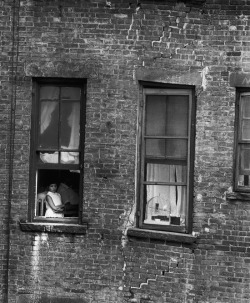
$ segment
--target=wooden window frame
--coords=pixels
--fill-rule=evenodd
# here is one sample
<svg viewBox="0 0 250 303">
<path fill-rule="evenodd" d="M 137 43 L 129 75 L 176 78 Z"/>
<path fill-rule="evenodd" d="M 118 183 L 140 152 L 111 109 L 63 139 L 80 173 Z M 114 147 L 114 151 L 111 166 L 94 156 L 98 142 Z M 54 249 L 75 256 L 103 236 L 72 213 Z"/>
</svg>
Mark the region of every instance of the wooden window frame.
<svg viewBox="0 0 250 303">
<path fill-rule="evenodd" d="M 74 224 L 82 224 L 82 210 L 83 188 L 83 173 L 85 132 L 86 114 L 86 80 L 84 79 L 49 78 L 34 78 L 32 84 L 32 110 L 31 125 L 30 148 L 30 163 L 29 178 L 30 176 L 29 185 L 29 202 L 28 217 L 30 222 L 44 222 L 46 223 L 51 222 Z M 39 149 L 38 146 L 37 141 L 39 114 L 39 88 L 44 85 L 63 87 L 78 87 L 81 89 L 80 108 L 80 132 L 79 155 L 79 164 L 61 164 L 45 163 L 41 165 L 37 163 L 37 156 L 36 154 Z M 50 169 L 69 170 L 80 169 L 80 180 L 79 189 L 80 195 L 79 204 L 78 217 L 51 218 L 47 218 L 39 216 L 36 216 L 35 211 L 37 197 L 36 196 L 36 176 L 38 168 Z"/>
<path fill-rule="evenodd" d="M 137 181 L 137 209 L 136 213 L 137 217 L 137 227 L 142 229 L 149 230 L 166 231 L 182 233 L 191 233 L 192 231 L 193 197 L 193 189 L 194 167 L 195 141 L 195 115 L 196 109 L 195 90 L 194 86 L 171 85 L 167 85 L 161 84 L 159 85 L 146 82 L 142 82 L 140 88 L 140 108 L 138 118 L 138 140 Z M 188 149 L 187 166 L 188 173 L 187 174 L 187 210 L 185 226 L 171 225 L 163 225 L 149 224 L 143 223 L 146 205 L 143 197 L 144 185 L 144 168 L 145 162 L 144 151 L 145 149 L 144 144 L 145 134 L 144 136 L 145 122 L 145 114 L 146 96 L 151 94 L 152 95 L 163 95 L 172 94 L 181 95 L 179 94 L 187 95 L 188 93 L 190 102 L 189 109 Z"/>
<path fill-rule="evenodd" d="M 235 115 L 235 133 L 234 160 L 234 191 L 237 192 L 243 192 L 250 193 L 250 184 L 248 187 L 240 186 L 239 183 L 239 178 L 240 156 L 240 144 L 249 145 L 249 149 L 250 147 L 250 140 L 243 140 L 241 137 L 242 122 L 243 120 L 242 115 L 242 111 L 241 96 L 245 96 L 246 95 L 250 97 L 250 89 L 244 88 L 237 88 L 236 90 L 236 94 Z"/>
</svg>

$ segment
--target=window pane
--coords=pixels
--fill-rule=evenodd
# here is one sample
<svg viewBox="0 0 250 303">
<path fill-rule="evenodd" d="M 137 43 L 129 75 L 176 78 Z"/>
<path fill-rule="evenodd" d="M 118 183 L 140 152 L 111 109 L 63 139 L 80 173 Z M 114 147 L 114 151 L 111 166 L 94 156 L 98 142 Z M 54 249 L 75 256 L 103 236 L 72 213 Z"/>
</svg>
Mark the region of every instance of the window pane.
<svg viewBox="0 0 250 303">
<path fill-rule="evenodd" d="M 238 186 L 240 186 L 249 187 L 250 185 L 250 175 L 246 175 L 248 174 L 244 175 L 239 175 L 238 182 Z"/>
<path fill-rule="evenodd" d="M 146 172 L 146 181 L 157 182 L 174 182 L 172 183 L 179 182 L 186 182 L 187 167 L 183 165 L 175 165 L 163 164 L 147 163 Z"/>
<path fill-rule="evenodd" d="M 165 135 L 166 121 L 166 96 L 147 96 L 146 103 L 146 135 Z"/>
<path fill-rule="evenodd" d="M 167 97 L 166 118 L 166 135 L 169 136 L 187 136 L 188 134 L 188 118 L 189 96 L 169 96 Z"/>
<path fill-rule="evenodd" d="M 46 148 L 57 149 L 58 145 L 58 131 L 59 111 L 58 102 L 52 101 L 42 101 L 40 105 L 39 129 L 39 147 Z"/>
<path fill-rule="evenodd" d="M 240 174 L 244 175 L 246 174 L 250 174 L 250 148 L 247 148 L 246 145 L 244 145 L 240 147 Z"/>
<path fill-rule="evenodd" d="M 250 138 L 250 120 L 243 120 L 242 123 L 242 139 L 245 140 L 249 140 Z"/>
<path fill-rule="evenodd" d="M 40 88 L 40 101 L 48 101 L 48 100 L 52 101 L 59 100 L 59 87 L 51 86 L 43 86 L 41 87 Z"/>
<path fill-rule="evenodd" d="M 81 90 L 80 88 L 70 87 L 62 87 L 61 90 L 61 98 L 65 100 L 80 100 L 81 94 Z"/>
<path fill-rule="evenodd" d="M 146 156 L 157 157 L 165 158 L 166 157 L 179 158 L 186 159 L 187 157 L 187 144 L 188 144 L 187 140 L 183 139 L 146 139 Z"/>
<path fill-rule="evenodd" d="M 150 185 L 145 186 L 146 202 L 145 216 L 144 223 L 150 224 L 163 225 L 184 225 L 186 217 L 186 186 L 172 186 Z"/>
<path fill-rule="evenodd" d="M 74 217 L 78 216 L 79 195 L 80 173 L 72 172 L 68 170 L 54 170 L 40 169 L 37 173 L 37 182 L 36 187 L 37 199 L 36 208 L 35 212 L 37 216 L 56 217 Z M 57 184 L 57 190 L 56 192 L 60 194 L 60 199 L 63 206 L 64 210 L 56 215 L 53 213 L 46 202 L 46 196 L 48 192 L 50 184 Z M 55 202 L 58 203 L 59 199 L 58 197 Z"/>
<path fill-rule="evenodd" d="M 72 102 L 62 102 L 61 105 L 61 127 L 60 136 L 61 148 L 66 149 L 78 149 L 79 147 L 80 133 L 80 106 L 79 102 L 74 102 L 70 101 Z"/>
<path fill-rule="evenodd" d="M 188 135 L 188 116 L 189 100 L 189 96 L 147 96 L 146 109 L 146 135 L 171 136 L 175 136 L 175 137 Z"/>
<path fill-rule="evenodd" d="M 245 118 L 250 118 L 250 96 L 243 96 L 241 97 L 242 105 L 242 117 Z"/>
<path fill-rule="evenodd" d="M 158 157 L 165 158 L 165 140 L 163 139 L 146 139 L 146 156 Z"/>
<path fill-rule="evenodd" d="M 44 153 L 40 152 L 39 155 L 40 153 L 40 158 L 43 164 L 44 163 L 59 163 L 59 158 L 58 160 L 59 154 L 58 152 Z"/>
<path fill-rule="evenodd" d="M 170 140 L 165 140 L 166 144 L 166 155 L 167 157 L 182 158 L 186 158 L 187 156 L 187 140 L 177 139 L 168 139 Z"/>
<path fill-rule="evenodd" d="M 65 164 L 79 164 L 79 153 L 77 152 L 61 152 L 61 154 L 60 163 Z"/>
</svg>

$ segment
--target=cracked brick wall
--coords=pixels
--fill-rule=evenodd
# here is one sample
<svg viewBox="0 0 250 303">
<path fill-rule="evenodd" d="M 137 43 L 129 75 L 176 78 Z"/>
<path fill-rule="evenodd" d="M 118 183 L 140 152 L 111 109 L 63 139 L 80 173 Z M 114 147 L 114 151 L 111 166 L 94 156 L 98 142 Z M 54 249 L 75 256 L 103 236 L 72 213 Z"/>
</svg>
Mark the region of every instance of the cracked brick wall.
<svg viewBox="0 0 250 303">
<path fill-rule="evenodd" d="M 184 0 L 148 1 L 98 0 L 94 1 L 80 0 L 6 0 L 0 2 L 1 14 L 0 29 L 2 50 L 0 63 L 1 99 L 0 109 L 1 165 L 0 259 L 0 301 L 11 303 L 49 302 L 92 303 L 152 303 L 193 302 L 220 303 L 249 302 L 250 256 L 249 218 L 250 208 L 248 201 L 227 200 L 226 193 L 231 191 L 233 176 L 233 159 L 235 104 L 235 86 L 249 87 L 250 37 L 250 3 L 246 0 Z M 194 85 L 196 89 L 197 105 L 193 231 L 198 237 L 195 245 L 185 245 L 161 240 L 126 237 L 126 228 L 134 225 L 137 122 L 139 86 L 138 81 L 143 79 L 162 83 Z M 86 138 L 85 147 L 83 216 L 90 224 L 86 235 L 50 233 L 25 233 L 20 230 L 19 219 L 27 220 L 29 172 L 29 140 L 31 120 L 32 92 L 32 77 L 87 78 Z"/>
</svg>

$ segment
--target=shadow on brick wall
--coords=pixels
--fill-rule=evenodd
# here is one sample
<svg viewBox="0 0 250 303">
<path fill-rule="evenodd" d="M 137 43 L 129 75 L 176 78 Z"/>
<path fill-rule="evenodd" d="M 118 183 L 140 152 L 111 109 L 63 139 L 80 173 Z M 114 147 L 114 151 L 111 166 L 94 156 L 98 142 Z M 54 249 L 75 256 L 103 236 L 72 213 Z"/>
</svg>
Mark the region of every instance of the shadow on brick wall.
<svg viewBox="0 0 250 303">
<path fill-rule="evenodd" d="M 36 294 L 36 296 L 32 294 L 20 294 L 22 295 L 18 295 L 16 303 L 88 303 L 84 299 L 76 298 L 57 297 L 49 297 L 46 295 L 41 295 L 40 299 L 39 297 L 38 299 Z"/>
</svg>

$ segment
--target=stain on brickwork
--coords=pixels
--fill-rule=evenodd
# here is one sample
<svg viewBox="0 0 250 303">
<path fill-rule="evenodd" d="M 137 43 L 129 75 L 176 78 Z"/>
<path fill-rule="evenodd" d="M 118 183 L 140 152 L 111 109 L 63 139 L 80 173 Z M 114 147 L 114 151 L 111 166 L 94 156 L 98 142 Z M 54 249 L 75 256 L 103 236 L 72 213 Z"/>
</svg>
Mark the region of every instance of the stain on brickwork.
<svg viewBox="0 0 250 303">
<path fill-rule="evenodd" d="M 196 303 L 249 302 L 250 256 L 249 218 L 250 208 L 248 199 L 232 192 L 233 178 L 234 132 L 236 87 L 249 87 L 249 37 L 250 4 L 244 0 L 168 0 L 164 1 L 80 0 L 64 0 L 60 1 L 44 0 L 0 0 L 1 67 L 0 72 L 0 163 L 1 167 L 0 258 L 0 301 L 4 303 L 67 303 Z M 195 87 L 196 101 L 196 124 L 193 223 L 192 230 L 197 242 L 186 244 L 171 240 L 128 236 L 127 229 L 136 226 L 137 211 L 136 204 L 138 150 L 137 149 L 140 81 L 167 84 L 187 85 Z M 62 233 L 32 230 L 24 232 L 20 229 L 19 220 L 28 220 L 29 194 L 30 138 L 32 99 L 32 78 L 71 78 L 87 80 L 86 100 L 86 126 L 84 160 L 84 198 L 82 202 L 83 218 L 89 222 L 85 233 L 71 233 L 66 228 Z"/>
</svg>

